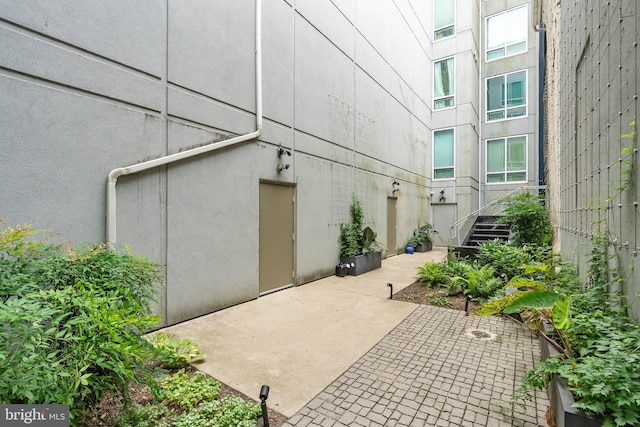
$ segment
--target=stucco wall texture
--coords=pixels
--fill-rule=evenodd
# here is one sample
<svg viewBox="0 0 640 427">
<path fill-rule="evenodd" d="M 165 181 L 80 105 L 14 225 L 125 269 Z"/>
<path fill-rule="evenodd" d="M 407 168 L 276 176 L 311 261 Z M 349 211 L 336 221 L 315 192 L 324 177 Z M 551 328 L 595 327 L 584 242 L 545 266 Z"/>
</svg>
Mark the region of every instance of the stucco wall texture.
<svg viewBox="0 0 640 427">
<path fill-rule="evenodd" d="M 637 270 L 640 250 L 639 221 L 640 181 L 638 177 L 638 161 L 636 127 L 640 78 L 640 57 L 638 46 L 640 39 L 640 5 L 636 0 L 560 2 L 555 0 L 544 2 L 545 15 L 550 19 L 549 43 L 547 49 L 548 70 L 547 79 L 547 140 L 549 144 L 549 182 L 552 199 L 552 213 L 561 250 L 565 258 L 579 265 L 582 274 L 588 270 L 587 257 L 597 237 L 606 231 L 611 268 L 619 270 L 622 280 L 620 285 L 628 296 L 632 314 L 638 319 L 640 312 L 640 284 Z"/>
<path fill-rule="evenodd" d="M 119 179 L 117 185 L 118 244 L 129 244 L 138 253 L 166 266 L 166 283 L 158 310 L 167 325 L 258 297 L 258 197 L 260 181 L 295 184 L 295 285 L 332 274 L 339 257 L 339 224 L 348 221 L 352 194 L 363 202 L 366 223 L 377 231 L 379 240 L 386 242 L 387 201 L 395 179 L 401 183 L 397 203 L 397 240 L 399 248 L 418 224 L 430 221 L 431 160 L 432 24 L 430 2 L 375 2 L 335 1 L 331 2 L 264 0 L 262 6 L 264 129 L 260 139 Z M 256 130 L 255 39 L 256 2 L 214 0 L 170 1 L 166 0 L 54 1 L 0 1 L 0 210 L 0 218 L 10 225 L 34 220 L 36 228 L 53 230 L 74 244 L 105 241 L 106 178 L 111 170 Z M 279 145 L 291 150 L 290 169 L 277 173 Z"/>
</svg>

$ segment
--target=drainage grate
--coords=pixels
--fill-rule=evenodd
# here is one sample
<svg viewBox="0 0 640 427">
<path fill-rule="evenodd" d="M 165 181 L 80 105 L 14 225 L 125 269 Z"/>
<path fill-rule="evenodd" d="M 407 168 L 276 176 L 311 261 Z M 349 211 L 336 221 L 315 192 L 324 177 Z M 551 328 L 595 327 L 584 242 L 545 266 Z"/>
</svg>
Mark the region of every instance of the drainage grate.
<svg viewBox="0 0 640 427">
<path fill-rule="evenodd" d="M 495 334 L 491 332 L 478 329 L 476 329 L 466 330 L 465 335 L 470 337 L 473 338 L 485 340 L 493 340 L 497 337 L 496 336 Z"/>
</svg>

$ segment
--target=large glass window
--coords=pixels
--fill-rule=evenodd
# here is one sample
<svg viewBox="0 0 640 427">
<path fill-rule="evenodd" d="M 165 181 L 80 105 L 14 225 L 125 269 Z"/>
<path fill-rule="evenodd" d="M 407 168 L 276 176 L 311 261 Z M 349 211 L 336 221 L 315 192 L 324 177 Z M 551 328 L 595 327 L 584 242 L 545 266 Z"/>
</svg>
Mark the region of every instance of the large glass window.
<svg viewBox="0 0 640 427">
<path fill-rule="evenodd" d="M 441 179 L 454 178 L 454 150 L 455 148 L 454 129 L 447 129 L 445 130 L 434 131 L 433 136 L 433 165 L 434 169 L 433 174 L 433 179 Z"/>
<path fill-rule="evenodd" d="M 454 0 L 434 0 L 434 39 L 438 40 L 455 34 L 455 11 Z"/>
<path fill-rule="evenodd" d="M 526 136 L 513 137 L 488 140 L 486 144 L 486 183 L 492 183 L 515 182 L 526 182 L 527 178 L 527 140 Z"/>
<path fill-rule="evenodd" d="M 486 108 L 486 120 L 490 121 L 506 119 L 524 116 L 527 114 L 527 72 L 526 70 L 494 77 L 487 79 Z"/>
<path fill-rule="evenodd" d="M 486 21 L 486 57 L 487 61 L 523 52 L 527 50 L 527 38 L 528 26 L 527 5 L 516 8 L 488 17 Z"/>
<path fill-rule="evenodd" d="M 450 58 L 441 61 L 435 62 L 434 73 L 434 109 L 439 109 L 453 107 L 455 104 L 454 96 L 455 68 L 454 58 Z"/>
</svg>

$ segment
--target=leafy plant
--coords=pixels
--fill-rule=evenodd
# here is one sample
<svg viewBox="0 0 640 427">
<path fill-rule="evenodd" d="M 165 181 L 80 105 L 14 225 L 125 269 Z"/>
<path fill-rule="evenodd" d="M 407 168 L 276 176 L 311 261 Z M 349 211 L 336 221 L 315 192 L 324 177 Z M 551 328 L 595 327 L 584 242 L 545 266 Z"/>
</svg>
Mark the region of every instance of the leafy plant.
<svg viewBox="0 0 640 427">
<path fill-rule="evenodd" d="M 436 288 L 448 281 L 444 266 L 442 264 L 430 261 L 417 268 L 418 277 L 420 282 L 424 282 L 428 286 L 432 288 Z"/>
<path fill-rule="evenodd" d="M 178 417 L 175 422 L 175 427 L 207 427 L 211 426 L 222 427 L 255 427 L 257 418 L 261 413 L 261 409 L 260 405 L 243 400 L 239 398 L 227 398 L 229 399 L 218 400 L 202 403 L 199 407 L 185 415 Z"/>
<path fill-rule="evenodd" d="M 73 248 L 47 243 L 48 237 L 37 239 L 38 232 L 28 225 L 13 228 L 5 227 L 0 232 L 0 322 L 0 389 L 3 403 L 30 403 L 53 402 L 71 405 L 71 417 L 75 418 L 107 391 L 127 400 L 129 382 L 144 382 L 154 387 L 153 379 L 143 363 L 144 359 L 152 357 L 152 348 L 140 334 L 158 323 L 158 316 L 151 314 L 151 303 L 156 295 L 155 284 L 162 281 L 159 266 L 127 253 L 123 254 L 101 245 Z"/>
<path fill-rule="evenodd" d="M 221 386 L 219 382 L 212 378 L 207 377 L 204 373 L 198 372 L 191 376 L 183 369 L 160 381 L 160 387 L 164 398 L 173 402 L 184 410 L 188 410 L 192 409 L 202 402 L 212 401 L 218 397 Z"/>
<path fill-rule="evenodd" d="M 117 425 L 120 427 L 170 427 L 171 424 L 164 418 L 171 415 L 166 407 L 158 404 L 147 404 L 149 405 L 132 404 L 125 407 L 117 419 Z"/>
<path fill-rule="evenodd" d="M 449 308 L 447 307 L 452 307 L 453 303 L 448 299 L 444 297 L 440 296 L 442 297 L 435 298 L 431 300 L 431 304 L 436 305 L 434 306 L 444 307 Z"/>
<path fill-rule="evenodd" d="M 382 248 L 380 244 L 376 239 L 377 235 L 370 227 L 363 227 L 364 213 L 360 201 L 354 197 L 351 207 L 352 222 L 348 223 L 344 223 L 340 225 L 341 233 L 340 238 L 341 244 L 340 255 L 344 257 L 348 257 L 380 251 Z"/>
<path fill-rule="evenodd" d="M 190 363 L 203 362 L 207 355 L 200 353 L 198 344 L 187 339 L 175 340 L 173 334 L 161 332 L 155 332 L 147 337 L 155 350 L 157 360 L 164 364 L 167 368 L 172 369 L 181 368 Z"/>
<path fill-rule="evenodd" d="M 524 274 L 525 266 L 532 264 L 534 260 L 527 247 L 518 247 L 508 244 L 496 239 L 496 240 L 485 242 L 480 245 L 476 258 L 479 265 L 490 265 L 495 269 L 496 275 L 505 277 L 507 281 L 516 276 L 520 276 Z"/>
<path fill-rule="evenodd" d="M 432 235 L 438 232 L 433 229 L 432 225 L 428 223 L 419 227 L 413 231 L 413 235 L 408 239 L 408 244 L 419 245 L 428 241 L 432 241 Z"/>
<path fill-rule="evenodd" d="M 518 298 L 524 294 L 536 290 L 544 290 L 545 288 L 543 283 L 532 279 L 524 278 L 517 276 L 510 280 L 501 291 L 497 292 L 495 296 L 483 305 L 476 312 L 477 315 L 484 316 L 497 315 L 503 313 L 505 308 Z"/>
<path fill-rule="evenodd" d="M 513 244 L 516 246 L 521 246 L 525 244 L 532 244 L 540 246 L 550 246 L 552 235 L 552 229 L 548 213 L 543 203 L 544 199 L 540 196 L 527 192 L 523 192 L 507 198 L 504 201 L 504 213 L 498 222 L 509 225 L 513 234 Z"/>
<path fill-rule="evenodd" d="M 495 277 L 495 269 L 490 265 L 486 264 L 478 268 L 470 264 L 463 265 L 464 275 L 452 277 L 451 282 L 460 287 L 463 293 L 478 299 L 485 299 L 493 295 L 504 284 L 500 278 Z"/>
<path fill-rule="evenodd" d="M 537 364 L 534 369 L 529 370 L 523 379 L 523 384 L 516 397 L 525 398 L 530 397 L 532 389 L 544 389 L 548 384 L 553 374 L 565 379 L 576 400 L 575 407 L 601 415 L 604 420 L 603 426 L 631 426 L 640 424 L 640 355 L 638 351 L 640 347 L 640 330 L 637 325 L 620 319 L 619 313 L 614 315 L 598 310 L 590 313 L 582 313 L 574 316 L 570 334 L 575 356 L 571 357 L 555 356 Z"/>
<path fill-rule="evenodd" d="M 621 169 L 620 173 L 621 178 L 618 182 L 618 187 L 614 188 L 615 191 L 620 193 L 624 191 L 635 183 L 635 179 L 637 144 L 636 119 L 634 118 L 628 125 L 633 128 L 631 131 L 625 134 L 621 135 L 621 139 L 627 139 L 631 141 L 630 145 L 625 147 L 620 151 L 620 155 L 618 163 Z"/>
</svg>

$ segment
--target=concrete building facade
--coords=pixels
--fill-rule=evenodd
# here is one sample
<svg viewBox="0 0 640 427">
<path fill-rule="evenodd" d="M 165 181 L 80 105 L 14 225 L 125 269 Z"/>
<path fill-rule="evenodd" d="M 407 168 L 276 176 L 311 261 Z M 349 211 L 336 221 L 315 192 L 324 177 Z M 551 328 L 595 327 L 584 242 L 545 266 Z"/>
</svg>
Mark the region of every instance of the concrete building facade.
<svg viewBox="0 0 640 427">
<path fill-rule="evenodd" d="M 398 253 L 416 226 L 430 221 L 439 232 L 435 244 L 449 244 L 449 225 L 466 217 L 487 202 L 520 186 L 537 184 L 537 48 L 533 1 L 521 0 L 496 2 L 451 0 L 417 1 L 329 1 L 121 0 L 74 2 L 0 1 L 0 131 L 1 135 L 0 218 L 9 224 L 35 221 L 36 227 L 53 230 L 72 243 L 111 241 L 134 248 L 136 252 L 166 266 L 166 281 L 158 311 L 168 325 L 255 298 L 262 293 L 331 275 L 338 260 L 340 224 L 349 221 L 353 195 L 363 204 L 366 224 L 376 231 L 388 257 Z M 524 23 L 524 30 L 511 37 L 510 22 Z"/>
<path fill-rule="evenodd" d="M 588 271 L 588 257 L 594 245 L 601 239 L 606 240 L 612 283 L 620 279 L 619 285 L 628 297 L 631 314 L 637 319 L 640 315 L 640 285 L 638 281 L 638 253 L 640 249 L 638 216 L 639 184 L 637 169 L 637 147 L 636 124 L 640 75 L 640 55 L 637 48 L 640 37 L 640 7 L 636 1 L 589 1 L 575 2 L 543 1 L 543 20 L 548 23 L 547 74 L 545 104 L 547 108 L 546 138 L 548 142 L 550 208 L 556 231 L 556 245 L 567 259 L 578 265 L 582 274 Z"/>
</svg>

